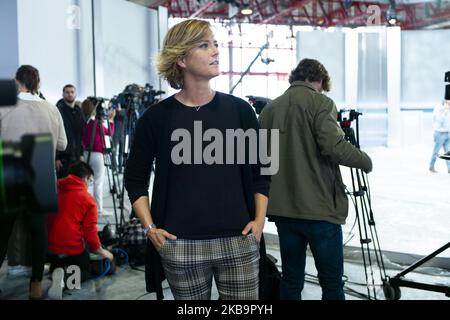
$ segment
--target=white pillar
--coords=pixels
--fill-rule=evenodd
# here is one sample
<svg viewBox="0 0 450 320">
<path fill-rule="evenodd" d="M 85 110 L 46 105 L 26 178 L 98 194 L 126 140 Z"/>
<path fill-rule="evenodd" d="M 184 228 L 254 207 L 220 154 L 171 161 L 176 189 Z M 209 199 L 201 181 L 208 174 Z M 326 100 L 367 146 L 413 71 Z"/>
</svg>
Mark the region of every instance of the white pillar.
<svg viewBox="0 0 450 320">
<path fill-rule="evenodd" d="M 149 35 L 152 35 L 147 38 L 147 44 L 148 60 L 149 83 L 154 86 L 154 90 L 161 90 L 159 77 L 157 73 L 157 57 L 160 47 L 159 36 L 153 36 L 154 35 L 158 35 L 159 31 L 158 16 L 158 11 L 149 9 L 148 12 L 148 25 Z"/>
<path fill-rule="evenodd" d="M 358 31 L 355 29 L 349 29 L 345 34 L 345 102 L 346 108 L 358 108 L 357 104 L 358 84 Z"/>
<path fill-rule="evenodd" d="M 158 9 L 158 22 L 159 30 L 158 28 L 159 45 L 159 49 L 161 49 L 163 45 L 164 38 L 168 30 L 168 9 L 165 7 L 159 6 Z M 160 79 L 159 84 L 160 90 L 165 91 L 167 94 L 169 87 L 168 89 L 168 84 L 167 82 Z"/>
<path fill-rule="evenodd" d="M 95 56 L 95 75 L 96 95 L 99 97 L 103 97 L 105 94 L 104 68 L 104 53 L 103 30 L 103 24 L 102 19 L 103 15 L 102 10 L 103 1 L 93 0 L 93 6 L 94 14 L 93 21 L 94 25 L 93 36 L 94 34 Z"/>
<path fill-rule="evenodd" d="M 15 73 L 19 65 L 19 55 L 18 32 L 18 25 L 17 0 L 2 0 L 0 3 L 0 37 L 1 41 L 0 60 L 0 79 L 11 79 L 15 77 Z"/>
<path fill-rule="evenodd" d="M 387 91 L 388 98 L 388 131 L 387 146 L 390 147 L 400 146 L 402 137 L 401 126 L 400 101 L 401 97 L 401 29 L 398 27 L 387 27 Z"/>
<path fill-rule="evenodd" d="M 93 63 L 93 55 L 92 50 L 93 46 L 92 35 L 92 6 L 90 0 L 78 0 L 77 4 L 80 8 L 80 27 L 77 31 L 77 51 L 78 85 L 77 89 L 79 99 L 94 95 Z"/>
</svg>

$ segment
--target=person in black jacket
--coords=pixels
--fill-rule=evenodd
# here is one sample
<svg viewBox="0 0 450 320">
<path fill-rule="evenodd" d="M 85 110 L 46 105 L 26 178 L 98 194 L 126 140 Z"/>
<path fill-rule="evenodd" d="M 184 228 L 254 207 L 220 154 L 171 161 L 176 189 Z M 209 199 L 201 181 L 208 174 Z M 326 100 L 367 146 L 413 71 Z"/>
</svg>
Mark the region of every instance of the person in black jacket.
<svg viewBox="0 0 450 320">
<path fill-rule="evenodd" d="M 63 119 L 68 142 L 66 150 L 57 152 L 56 157 L 56 163 L 57 175 L 59 179 L 68 176 L 68 169 L 70 165 L 80 160 L 83 160 L 83 148 L 82 141 L 84 133 L 85 123 L 84 117 L 80 107 L 76 103 L 76 89 L 73 85 L 69 84 L 63 87 L 63 99 L 58 101 L 57 106 Z"/>
<path fill-rule="evenodd" d="M 251 142 L 245 144 L 245 162 L 236 161 L 242 151 L 228 142 L 226 146 L 219 143 L 231 132 L 258 132 L 259 126 L 254 112 L 250 105 L 239 98 L 212 90 L 209 81 L 219 75 L 217 44 L 208 22 L 197 20 L 187 20 L 172 27 L 166 35 L 158 66 L 160 75 L 168 81 L 173 88 L 181 89 L 178 93 L 150 107 L 139 120 L 125 171 L 125 184 L 133 208 L 145 229 L 148 240 L 147 260 L 154 262 L 147 263 L 154 277 L 166 276 L 175 299 L 205 300 L 211 298 L 211 287 L 213 275 L 221 299 L 259 299 L 260 242 L 265 220 L 270 178 L 261 174 L 261 161 L 251 162 Z M 149 204 L 148 187 L 153 162 L 155 162 L 155 172 L 151 208 Z M 163 276 L 156 267 L 160 258 L 162 263 Z M 152 290 L 152 285 L 147 284 L 147 291 Z"/>
</svg>

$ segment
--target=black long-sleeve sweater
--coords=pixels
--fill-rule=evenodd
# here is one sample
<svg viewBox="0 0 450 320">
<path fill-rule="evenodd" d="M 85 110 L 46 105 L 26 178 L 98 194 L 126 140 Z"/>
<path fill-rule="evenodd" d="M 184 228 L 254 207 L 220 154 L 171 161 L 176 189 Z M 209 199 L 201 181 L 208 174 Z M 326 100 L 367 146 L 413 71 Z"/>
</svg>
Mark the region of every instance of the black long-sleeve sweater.
<svg viewBox="0 0 450 320">
<path fill-rule="evenodd" d="M 170 184 L 176 183 L 170 173 L 171 163 L 171 147 L 173 143 L 171 139 L 174 121 L 177 117 L 176 113 L 179 105 L 173 96 L 149 108 L 138 121 L 132 147 L 126 165 L 124 178 L 126 187 L 131 203 L 133 203 L 142 196 L 148 196 L 149 179 L 153 162 L 155 162 L 155 174 L 151 204 L 151 212 L 154 223 L 158 226 L 164 226 L 167 218 L 167 201 L 169 197 Z M 242 186 L 247 212 L 250 220 L 255 218 L 255 207 L 254 194 L 258 193 L 268 196 L 270 184 L 270 176 L 264 176 L 260 174 L 261 164 L 258 160 L 258 164 L 243 164 L 239 165 Z M 227 108 L 232 113 L 237 111 L 239 127 L 244 130 L 251 129 L 259 130 L 259 125 L 255 113 L 249 104 L 242 100 L 233 96 L 217 92 L 214 101 L 214 108 Z M 161 293 L 160 281 L 164 278 L 160 264 L 159 255 L 149 240 L 148 240 L 146 271 L 147 291 Z M 202 181 L 194 181 L 198 184 Z"/>
<path fill-rule="evenodd" d="M 180 105 L 173 96 L 153 106 L 139 119 L 125 171 L 125 184 L 131 203 L 133 203 L 142 196 L 148 196 L 150 175 L 153 162 L 155 162 L 155 175 L 151 205 L 151 214 L 156 225 L 164 227 L 167 211 L 167 202 L 170 183 L 176 183 L 176 181 L 169 181 L 169 177 L 175 178 L 168 172 L 172 166 L 171 151 L 173 144 L 171 138 L 173 127 L 173 121 L 177 119 L 177 111 Z M 239 165 L 247 209 L 251 219 L 255 217 L 254 194 L 258 193 L 268 196 L 270 184 L 270 177 L 260 175 L 261 164 L 258 160 L 257 164 L 245 164 Z M 237 110 L 238 120 L 243 130 L 252 129 L 259 130 L 259 125 L 255 114 L 250 106 L 243 100 L 227 94 L 217 93 L 214 99 L 214 108 L 227 108 L 232 112 Z M 196 184 L 202 183 L 197 180 Z"/>
</svg>

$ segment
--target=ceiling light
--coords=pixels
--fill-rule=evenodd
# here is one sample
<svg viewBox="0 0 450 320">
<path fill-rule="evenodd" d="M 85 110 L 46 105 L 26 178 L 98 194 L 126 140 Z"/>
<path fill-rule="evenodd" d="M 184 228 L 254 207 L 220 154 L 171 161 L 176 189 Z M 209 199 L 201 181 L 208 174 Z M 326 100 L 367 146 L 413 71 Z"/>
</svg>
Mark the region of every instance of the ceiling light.
<svg viewBox="0 0 450 320">
<path fill-rule="evenodd" d="M 247 6 L 244 6 L 241 10 L 241 14 L 244 15 L 249 15 L 253 14 L 253 10 Z"/>
<path fill-rule="evenodd" d="M 253 10 L 250 8 L 249 3 L 248 1 L 243 1 L 242 4 L 241 11 L 240 11 L 242 15 L 249 15 L 253 14 Z"/>
</svg>

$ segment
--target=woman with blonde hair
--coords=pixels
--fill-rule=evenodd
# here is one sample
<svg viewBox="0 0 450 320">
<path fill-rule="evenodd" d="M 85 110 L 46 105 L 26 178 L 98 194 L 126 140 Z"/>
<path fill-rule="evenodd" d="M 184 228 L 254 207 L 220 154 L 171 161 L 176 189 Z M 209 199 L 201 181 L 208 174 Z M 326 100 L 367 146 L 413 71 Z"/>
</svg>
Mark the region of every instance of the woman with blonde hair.
<svg viewBox="0 0 450 320">
<path fill-rule="evenodd" d="M 148 260 L 154 262 L 147 270 L 148 290 L 157 289 L 158 299 L 163 296 L 156 279 L 158 275 L 157 261 L 161 259 L 163 270 L 175 299 L 205 300 L 211 298 L 211 285 L 213 276 L 221 299 L 258 299 L 259 281 L 259 246 L 264 226 L 270 177 L 260 175 L 261 164 L 238 163 L 233 153 L 233 163 L 207 159 L 203 152 L 207 153 L 208 145 L 195 143 L 201 130 L 213 129 L 225 137 L 227 129 L 259 129 L 255 113 L 249 104 L 239 98 L 213 90 L 209 81 L 219 75 L 219 55 L 218 46 L 209 23 L 201 20 L 186 20 L 172 27 L 167 34 L 160 54 L 158 67 L 159 73 L 174 89 L 181 89 L 178 93 L 150 107 L 139 120 L 125 171 L 125 183 L 133 208 L 145 229 L 145 233 L 148 238 Z M 148 194 L 149 178 L 153 162 L 156 162 L 151 207 Z M 222 145 L 215 155 L 223 154 L 223 160 L 229 149 Z M 180 134 L 185 138 L 180 142 Z"/>
</svg>

